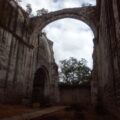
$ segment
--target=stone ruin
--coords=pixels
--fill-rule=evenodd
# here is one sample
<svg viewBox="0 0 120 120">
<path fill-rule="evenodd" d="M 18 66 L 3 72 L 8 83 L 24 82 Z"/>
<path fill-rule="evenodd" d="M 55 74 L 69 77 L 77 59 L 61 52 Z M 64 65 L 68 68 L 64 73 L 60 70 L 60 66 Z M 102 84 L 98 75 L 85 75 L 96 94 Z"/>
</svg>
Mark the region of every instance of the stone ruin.
<svg viewBox="0 0 120 120">
<path fill-rule="evenodd" d="M 58 77 L 58 68 L 56 64 L 54 59 L 53 46 L 52 42 L 46 38 L 45 34 L 41 32 L 44 27 L 50 23 L 56 20 L 64 18 L 72 18 L 76 19 L 81 20 L 90 26 L 94 34 L 94 39 L 93 66 L 91 86 L 91 101 L 94 106 L 98 105 L 103 107 L 113 113 L 120 118 L 119 112 L 120 114 L 120 47 L 120 0 L 97 0 L 97 5 L 93 7 L 91 6 L 79 8 L 70 8 L 57 11 L 46 14 L 42 16 L 38 17 L 29 18 L 26 12 L 20 7 L 12 0 L 0 0 L 0 97 L 0 102 L 16 103 L 20 103 L 24 101 L 31 102 L 36 100 L 36 101 L 55 103 L 59 102 Z"/>
</svg>

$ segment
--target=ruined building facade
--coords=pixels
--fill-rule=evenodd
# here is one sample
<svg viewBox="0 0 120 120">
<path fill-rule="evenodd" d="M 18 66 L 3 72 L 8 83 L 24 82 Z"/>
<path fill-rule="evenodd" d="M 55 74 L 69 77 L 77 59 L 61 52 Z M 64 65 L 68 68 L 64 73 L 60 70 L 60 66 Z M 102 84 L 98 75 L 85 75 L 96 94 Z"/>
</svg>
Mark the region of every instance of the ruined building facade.
<svg viewBox="0 0 120 120">
<path fill-rule="evenodd" d="M 112 113 L 120 117 L 119 112 L 120 114 L 120 1 L 118 0 L 97 0 L 97 15 L 98 19 L 97 30 L 97 38 L 94 39 L 94 55 L 93 53 L 94 62 L 93 81 L 92 85 L 93 90 L 94 102 L 97 102 L 97 104 L 102 106 L 108 110 Z M 95 96 L 96 94 L 96 98 Z"/>
<path fill-rule="evenodd" d="M 44 100 L 56 102 L 58 101 L 57 94 L 57 83 L 58 78 L 55 77 L 58 75 L 57 70 L 57 66 L 54 59 L 53 46 L 53 42 L 47 39 L 45 34 L 37 31 L 31 39 L 31 31 L 32 27 L 30 24 L 30 20 L 28 16 L 14 1 L 4 0 L 0 0 L 0 97 L 1 95 L 0 100 L 2 102 L 14 103 L 29 102 L 37 102 L 39 101 L 44 102 L 42 101 L 47 102 Z"/>
<path fill-rule="evenodd" d="M 59 19 L 66 18 L 72 18 L 76 19 L 81 20 L 90 26 L 94 34 L 94 39 L 93 66 L 93 70 L 92 74 L 93 78 L 91 82 L 91 96 L 92 104 L 101 106 L 105 108 L 119 117 L 120 109 L 120 4 L 119 0 L 97 0 L 97 5 L 93 7 L 91 6 L 79 8 L 75 8 L 65 9 L 49 13 L 44 15 L 31 18 L 15 3 L 11 0 L 0 0 L 0 97 L 0 101 L 12 102 L 14 101 L 21 102 L 26 100 L 35 101 L 44 101 L 48 100 L 56 102 L 59 100 L 57 85 L 58 75 L 57 66 L 54 60 L 53 51 L 52 47 L 53 43 L 47 39 L 45 35 L 40 32 L 45 26 L 54 21 Z"/>
</svg>

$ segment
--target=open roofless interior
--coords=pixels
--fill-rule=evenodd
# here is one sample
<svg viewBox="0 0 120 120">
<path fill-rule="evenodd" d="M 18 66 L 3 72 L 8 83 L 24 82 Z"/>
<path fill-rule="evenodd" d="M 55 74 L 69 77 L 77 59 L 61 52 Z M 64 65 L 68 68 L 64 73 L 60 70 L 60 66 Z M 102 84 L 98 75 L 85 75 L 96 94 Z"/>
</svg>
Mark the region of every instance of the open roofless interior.
<svg viewBox="0 0 120 120">
<path fill-rule="evenodd" d="M 20 1 L 14 0 L 0 0 L 0 119 L 6 118 L 11 119 L 27 119 L 31 120 L 42 119 L 57 119 L 59 120 L 68 119 L 72 120 L 76 119 L 85 120 L 105 120 L 103 119 L 115 120 L 120 119 L 120 56 L 120 39 L 119 35 L 120 33 L 119 27 L 120 25 L 120 4 L 119 0 L 97 0 L 96 3 L 91 0 L 91 4 L 82 4 L 81 5 L 82 1 L 76 0 L 78 5 L 79 6 L 75 6 L 76 2 L 70 0 L 70 7 L 65 1 L 61 0 L 53 0 L 39 1 L 33 4 L 35 10 L 38 6 L 37 5 L 35 9 L 35 4 L 39 5 L 40 3 L 46 5 L 50 11 L 43 9 L 37 12 L 37 15 L 30 14 L 30 5 L 28 5 L 27 10 L 23 10 L 25 1 L 23 1 L 23 9 L 20 5 Z M 59 29 L 61 28 L 61 24 L 57 26 L 56 22 L 62 19 L 68 19 L 68 23 L 63 26 L 67 25 L 69 26 L 70 21 L 68 18 L 83 22 L 88 25 L 91 30 L 93 34 L 91 38 L 93 48 L 93 52 L 92 56 L 93 60 L 92 71 L 89 72 L 91 76 L 89 77 L 90 81 L 86 84 L 73 85 L 74 82 L 69 85 L 59 83 L 60 78 L 58 68 L 58 62 L 54 59 L 61 56 L 61 55 L 58 49 L 60 44 L 62 44 L 64 54 L 70 42 L 65 44 L 58 42 L 57 47 L 53 49 L 54 44 L 53 37 L 49 38 L 53 33 L 55 36 L 55 40 L 64 38 L 64 33 L 58 34 L 62 35 L 58 38 L 57 33 L 53 27 L 52 23 L 56 24 L 55 26 Z M 68 38 L 75 38 L 73 33 L 71 31 Z M 73 44 L 77 49 L 77 41 L 73 40 Z M 74 55 L 79 56 L 76 51 L 74 54 L 74 48 L 72 51 Z M 81 74 L 78 72 L 76 72 L 75 77 Z M 48 34 L 42 31 L 46 26 L 45 30 Z M 62 33 L 67 31 L 64 27 Z M 51 8 L 48 6 L 48 2 L 52 6 Z M 56 8 L 52 7 L 56 5 L 58 6 Z M 64 55 L 63 58 L 67 57 L 67 55 Z M 84 70 L 89 71 L 87 68 Z M 87 53 L 85 57 L 88 57 Z M 77 69 L 81 69 L 78 66 Z M 85 80 L 86 78 L 89 76 L 85 76 Z M 81 82 L 85 84 L 85 81 Z M 75 23 L 73 24 L 78 27 Z M 83 66 L 85 64 L 80 64 Z M 90 52 L 90 49 L 87 50 Z M 86 29 L 83 31 L 87 31 Z M 87 42 L 83 44 L 87 44 Z M 49 2 L 52 1 L 53 3 Z M 75 61 L 74 59 L 71 60 Z"/>
</svg>

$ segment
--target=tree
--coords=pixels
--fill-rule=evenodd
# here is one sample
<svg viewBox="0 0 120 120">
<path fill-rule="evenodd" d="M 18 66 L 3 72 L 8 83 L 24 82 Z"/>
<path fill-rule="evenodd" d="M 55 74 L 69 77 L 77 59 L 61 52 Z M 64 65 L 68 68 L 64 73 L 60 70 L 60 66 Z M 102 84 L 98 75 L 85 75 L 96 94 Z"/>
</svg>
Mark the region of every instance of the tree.
<svg viewBox="0 0 120 120">
<path fill-rule="evenodd" d="M 60 75 L 60 79 L 64 82 L 62 83 L 73 85 L 78 85 L 82 83 L 86 82 L 90 80 L 91 72 L 90 68 L 86 66 L 87 61 L 84 59 L 83 58 L 79 61 L 76 59 L 72 57 L 71 58 L 60 61 L 60 66 L 61 70 Z"/>
<path fill-rule="evenodd" d="M 35 11 L 37 12 L 37 16 L 40 16 L 48 13 L 48 10 L 43 8 L 42 9 Z"/>
<path fill-rule="evenodd" d="M 26 7 L 26 11 L 30 16 L 32 12 L 32 9 L 31 4 L 27 4 Z"/>
<path fill-rule="evenodd" d="M 84 3 L 80 6 L 84 7 L 88 6 L 92 6 L 92 4 L 88 3 Z"/>
</svg>

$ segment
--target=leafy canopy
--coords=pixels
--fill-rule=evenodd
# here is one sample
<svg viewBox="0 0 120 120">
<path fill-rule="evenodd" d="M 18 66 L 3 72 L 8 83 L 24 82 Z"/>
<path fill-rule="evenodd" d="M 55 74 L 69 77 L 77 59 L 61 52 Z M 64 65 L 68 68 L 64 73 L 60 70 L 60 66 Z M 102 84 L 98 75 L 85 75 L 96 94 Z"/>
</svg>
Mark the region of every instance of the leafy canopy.
<svg viewBox="0 0 120 120">
<path fill-rule="evenodd" d="M 61 70 L 60 74 L 60 78 L 63 83 L 71 85 L 81 85 L 79 84 L 87 82 L 89 81 L 91 76 L 91 72 L 90 68 L 86 66 L 87 62 L 86 60 L 82 58 L 79 62 L 76 58 L 71 57 L 71 58 L 60 61 L 60 70 L 61 68 L 60 72 Z"/>
</svg>

